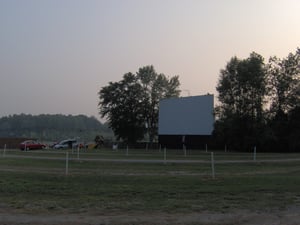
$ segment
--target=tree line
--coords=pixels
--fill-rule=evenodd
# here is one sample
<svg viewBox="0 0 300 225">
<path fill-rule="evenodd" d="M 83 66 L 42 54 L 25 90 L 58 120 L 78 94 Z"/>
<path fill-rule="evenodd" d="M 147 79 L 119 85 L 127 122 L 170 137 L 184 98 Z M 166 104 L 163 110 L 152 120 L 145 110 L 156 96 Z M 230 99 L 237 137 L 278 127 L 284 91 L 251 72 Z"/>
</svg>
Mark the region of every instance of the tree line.
<svg viewBox="0 0 300 225">
<path fill-rule="evenodd" d="M 18 137 L 33 138 L 46 141 L 59 141 L 63 139 L 72 138 L 79 138 L 83 140 L 90 141 L 94 140 L 96 135 L 101 135 L 107 138 L 112 138 L 113 134 L 110 128 L 108 128 L 107 124 L 103 124 L 98 120 L 94 117 L 88 117 L 84 115 L 65 115 L 59 114 L 55 115 L 45 114 L 38 115 L 22 114 L 17 115 L 13 115 L 7 116 L 0 118 L 0 137 Z"/>
<path fill-rule="evenodd" d="M 295 53 L 291 53 L 286 57 L 281 59 L 275 56 L 269 58 L 268 62 L 260 55 L 253 52 L 245 59 L 241 59 L 235 56 L 231 58 L 224 68 L 220 70 L 219 78 L 216 88 L 218 95 L 218 103 L 214 110 L 215 118 L 214 130 L 212 136 L 213 141 L 217 146 L 221 146 L 238 151 L 247 151 L 252 150 L 254 146 L 263 151 L 300 151 L 300 48 Z M 106 137 L 114 137 L 128 144 L 132 144 L 142 140 L 151 142 L 156 141 L 158 130 L 159 101 L 164 98 L 179 97 L 180 93 L 179 75 L 169 76 L 156 72 L 153 66 L 144 66 L 135 73 L 127 72 L 119 82 L 111 82 L 98 91 L 99 100 L 98 104 L 100 116 L 107 121 L 104 125 L 94 117 L 89 117 L 82 115 L 75 116 L 55 115 L 40 115 L 36 116 L 22 114 L 0 118 L 0 137 L 32 137 L 42 140 L 58 140 L 73 137 L 80 137 L 86 140 L 93 140 L 97 134 Z"/>
<path fill-rule="evenodd" d="M 219 105 L 215 108 L 216 120 L 214 131 L 214 140 L 220 143 L 224 143 L 234 150 L 243 151 L 247 151 L 256 146 L 263 151 L 300 151 L 300 48 L 294 53 L 290 53 L 286 58 L 280 59 L 274 56 L 269 59 L 266 64 L 262 56 L 253 52 L 247 59 L 241 59 L 234 57 L 228 62 L 225 68 L 221 70 L 219 80 L 217 86 Z"/>
<path fill-rule="evenodd" d="M 271 57 L 266 63 L 262 56 L 254 52 L 250 54 L 248 58 L 244 59 L 233 57 L 220 72 L 216 89 L 218 93 L 218 103 L 214 110 L 215 118 L 214 130 L 212 137 L 214 143 L 219 146 L 223 146 L 238 151 L 248 151 L 256 147 L 264 151 L 300 151 L 300 48 L 295 53 L 291 53 L 285 58 L 281 59 L 275 56 Z M 106 86 L 101 88 L 99 92 L 99 112 L 102 117 L 107 119 L 108 125 L 114 132 L 118 140 L 128 143 L 134 143 L 139 140 L 144 140 L 148 137 L 151 142 L 157 137 L 158 125 L 158 109 L 160 98 L 179 97 L 180 91 L 179 76 L 170 77 L 157 73 L 152 65 L 140 68 L 136 73 L 126 73 L 120 82 L 111 82 Z"/>
</svg>

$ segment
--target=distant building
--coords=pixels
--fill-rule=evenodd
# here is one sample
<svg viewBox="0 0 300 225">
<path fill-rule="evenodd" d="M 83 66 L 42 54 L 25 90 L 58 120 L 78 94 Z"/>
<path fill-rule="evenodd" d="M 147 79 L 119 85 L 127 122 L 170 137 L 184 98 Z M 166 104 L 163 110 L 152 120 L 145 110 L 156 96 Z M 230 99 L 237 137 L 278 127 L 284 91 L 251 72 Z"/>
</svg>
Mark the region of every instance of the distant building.
<svg viewBox="0 0 300 225">
<path fill-rule="evenodd" d="M 182 148 L 184 145 L 186 148 L 199 149 L 204 148 L 211 136 L 213 130 L 214 120 L 214 116 L 213 112 L 214 108 L 214 95 L 203 95 L 201 96 L 195 96 L 174 98 L 164 99 L 159 102 L 159 110 L 158 139 L 162 147 L 173 148 Z"/>
</svg>

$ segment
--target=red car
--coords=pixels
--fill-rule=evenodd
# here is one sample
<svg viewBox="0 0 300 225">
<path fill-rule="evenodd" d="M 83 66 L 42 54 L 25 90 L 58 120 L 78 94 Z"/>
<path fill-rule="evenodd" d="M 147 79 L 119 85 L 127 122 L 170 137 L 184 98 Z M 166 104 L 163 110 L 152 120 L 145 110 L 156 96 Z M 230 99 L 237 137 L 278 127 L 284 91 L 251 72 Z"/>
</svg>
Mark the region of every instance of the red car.
<svg viewBox="0 0 300 225">
<path fill-rule="evenodd" d="M 22 142 L 19 146 L 21 150 L 32 150 L 39 149 L 43 149 L 47 146 L 44 144 L 42 144 L 33 140 L 25 140 L 27 141 Z"/>
</svg>

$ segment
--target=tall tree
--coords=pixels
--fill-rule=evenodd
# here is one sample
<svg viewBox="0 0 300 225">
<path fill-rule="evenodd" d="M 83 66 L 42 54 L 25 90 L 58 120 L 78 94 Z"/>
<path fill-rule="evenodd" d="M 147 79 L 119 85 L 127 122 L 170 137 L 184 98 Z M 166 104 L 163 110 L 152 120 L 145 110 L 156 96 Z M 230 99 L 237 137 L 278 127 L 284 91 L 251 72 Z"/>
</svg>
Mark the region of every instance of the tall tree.
<svg viewBox="0 0 300 225">
<path fill-rule="evenodd" d="M 288 131 L 289 129 L 288 141 L 288 145 L 284 147 L 289 147 L 288 151 L 298 151 L 299 153 L 300 145 L 300 107 L 299 105 L 295 107 L 289 112 Z"/>
<path fill-rule="evenodd" d="M 274 56 L 270 58 L 267 66 L 268 80 L 268 84 L 270 103 L 269 118 L 268 125 L 271 131 L 269 137 L 272 142 L 271 146 L 273 150 L 282 151 L 283 149 L 290 150 L 294 149 L 295 143 L 293 140 L 297 140 L 298 136 L 294 134 L 294 127 L 299 123 L 295 122 L 298 117 L 294 116 L 295 112 L 299 112 L 299 108 L 300 104 L 300 49 L 297 49 L 296 54 L 290 53 L 286 58 L 280 59 Z"/>
<path fill-rule="evenodd" d="M 287 58 L 280 59 L 276 57 L 271 57 L 268 64 L 267 68 L 268 78 L 268 88 L 270 89 L 271 107 L 270 111 L 277 116 L 284 113 L 285 114 L 299 103 L 299 93 L 297 94 L 299 88 L 300 76 L 300 50 L 299 48 L 295 54 L 290 53 Z"/>
<path fill-rule="evenodd" d="M 163 74 L 157 74 L 153 66 L 147 66 L 140 68 L 136 74 L 130 73 L 125 74 L 120 82 L 110 82 L 108 86 L 103 87 L 98 93 L 99 97 L 99 111 L 101 116 L 107 118 L 109 126 L 111 127 L 118 139 L 121 139 L 129 143 L 133 143 L 144 138 L 145 134 L 149 134 L 150 141 L 152 141 L 157 133 L 158 123 L 158 105 L 160 99 L 179 95 L 179 77 L 175 76 L 169 79 Z"/>
<path fill-rule="evenodd" d="M 178 88 L 180 84 L 179 81 L 179 77 L 177 76 L 172 77 L 169 79 L 163 74 L 157 74 L 153 66 L 149 66 L 141 67 L 137 73 L 137 78 L 138 78 L 143 90 L 143 94 L 144 112 L 145 124 L 149 137 L 151 143 L 157 134 L 158 128 L 158 123 L 159 101 L 163 98 L 167 98 L 177 96 L 179 96 L 180 92 Z"/>
<path fill-rule="evenodd" d="M 108 86 L 103 87 L 99 92 L 99 96 L 100 100 L 99 104 L 101 116 L 108 118 L 108 123 L 116 135 L 117 139 L 122 139 L 128 143 L 132 143 L 144 137 L 145 127 L 141 125 L 145 123 L 143 115 L 142 89 L 137 80 L 137 77 L 131 73 L 126 73 L 120 82 L 110 82 Z"/>
<path fill-rule="evenodd" d="M 264 99 L 266 92 L 265 84 L 266 80 L 266 76 L 263 57 L 253 51 L 248 58 L 242 60 L 234 57 L 230 60 L 225 69 L 221 70 L 219 81 L 216 89 L 218 90 L 220 104 L 216 109 L 216 113 L 218 120 L 215 127 L 217 133 L 223 133 L 220 136 L 224 137 L 224 141 L 228 142 L 233 148 L 246 148 L 251 146 L 257 144 L 259 133 L 263 125 L 263 109 Z"/>
</svg>

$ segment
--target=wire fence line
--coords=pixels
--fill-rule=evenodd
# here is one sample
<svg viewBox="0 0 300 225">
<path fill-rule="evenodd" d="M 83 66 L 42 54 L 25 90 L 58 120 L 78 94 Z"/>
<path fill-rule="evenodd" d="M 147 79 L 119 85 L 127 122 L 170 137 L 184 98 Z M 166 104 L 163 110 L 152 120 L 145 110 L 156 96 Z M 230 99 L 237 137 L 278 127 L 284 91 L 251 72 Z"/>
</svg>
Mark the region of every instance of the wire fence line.
<svg viewBox="0 0 300 225">
<path fill-rule="evenodd" d="M 52 160 L 65 160 L 66 151 L 69 155 L 69 160 L 94 161 L 120 162 L 137 163 L 161 163 L 165 162 L 176 163 L 211 163 L 211 155 L 212 151 L 206 152 L 194 150 L 194 151 L 181 152 L 178 150 L 164 150 L 163 152 L 147 151 L 134 150 L 130 152 L 125 150 L 116 152 L 115 151 L 107 150 L 94 152 L 82 150 L 53 150 L 27 151 L 11 150 L 3 149 L 2 157 L 17 158 L 45 159 Z M 237 163 L 266 162 L 295 162 L 300 161 L 300 154 L 294 153 L 281 154 L 279 153 L 255 153 L 255 155 L 251 153 L 227 152 L 227 153 L 216 151 L 213 154 L 214 161 L 216 164 Z"/>
<path fill-rule="evenodd" d="M 129 149 L 114 151 L 108 149 L 91 152 L 84 151 L 79 149 L 75 150 L 51 150 L 29 151 L 11 150 L 3 149 L 2 162 L 0 166 L 0 170 L 5 171 L 21 171 L 45 173 L 63 173 L 67 175 L 74 173 L 81 174 L 86 172 L 90 173 L 93 170 L 101 170 L 103 174 L 103 168 L 89 166 L 89 162 L 100 165 L 106 164 L 106 173 L 123 174 L 136 174 L 140 172 L 128 172 L 126 168 L 128 164 L 132 165 L 139 164 L 145 167 L 143 174 L 156 174 L 156 172 L 151 172 L 156 165 L 163 165 L 162 171 L 169 168 L 165 165 L 170 165 L 174 171 L 170 171 L 166 174 L 196 175 L 209 176 L 213 179 L 220 177 L 225 174 L 230 173 L 240 174 L 239 170 L 244 170 L 243 174 L 250 174 L 255 172 L 251 171 L 255 166 L 259 168 L 262 164 L 289 163 L 300 162 L 300 154 L 256 153 L 235 153 L 193 151 L 192 154 L 185 152 L 181 152 L 177 150 L 164 150 L 160 152 L 154 150 L 141 152 L 140 150 L 133 150 L 129 153 Z M 37 165 L 26 164 L 27 168 L 23 170 L 19 168 L 18 163 L 16 165 L 10 164 L 5 165 L 5 159 L 20 160 L 30 160 Z M 111 168 L 114 169 L 114 163 L 124 164 L 123 171 L 110 172 Z M 182 166 L 191 165 L 193 168 L 190 172 L 189 169 L 182 169 Z M 88 168 L 80 167 L 76 162 L 82 163 L 85 162 Z M 42 163 L 43 160 L 52 161 L 47 165 Z M 273 173 L 275 171 L 272 167 L 267 173 Z M 246 167 L 252 167 L 249 172 Z M 235 172 L 234 166 L 239 168 Z M 299 171 L 299 167 L 293 169 Z M 151 168 L 146 166 L 152 164 Z"/>
</svg>

